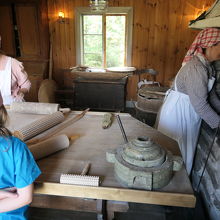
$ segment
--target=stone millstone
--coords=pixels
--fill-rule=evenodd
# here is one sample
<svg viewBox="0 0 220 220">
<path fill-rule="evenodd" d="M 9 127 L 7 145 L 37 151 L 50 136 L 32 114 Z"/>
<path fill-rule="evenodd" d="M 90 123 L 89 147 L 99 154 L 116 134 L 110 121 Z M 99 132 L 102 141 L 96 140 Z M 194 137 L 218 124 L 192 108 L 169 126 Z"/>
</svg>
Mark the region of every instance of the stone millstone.
<svg viewBox="0 0 220 220">
<path fill-rule="evenodd" d="M 173 156 L 171 152 L 167 151 L 157 144 L 153 142 L 149 138 L 145 137 L 139 137 L 120 147 L 114 151 L 108 151 L 106 155 L 107 157 L 107 161 L 114 163 L 114 167 L 115 175 L 116 179 L 123 185 L 130 188 L 134 188 L 150 190 L 161 188 L 168 184 L 171 178 L 173 173 L 174 159 L 175 158 L 175 164 L 180 163 L 179 168 L 177 169 L 178 166 L 175 165 L 175 170 L 181 169 L 182 162 L 179 157 Z"/>
</svg>

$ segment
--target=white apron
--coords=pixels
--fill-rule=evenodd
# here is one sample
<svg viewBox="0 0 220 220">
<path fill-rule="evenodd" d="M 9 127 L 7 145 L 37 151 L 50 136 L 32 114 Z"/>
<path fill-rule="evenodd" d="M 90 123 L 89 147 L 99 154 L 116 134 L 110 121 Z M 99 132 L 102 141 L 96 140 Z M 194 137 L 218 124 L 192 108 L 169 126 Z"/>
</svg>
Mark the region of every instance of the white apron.
<svg viewBox="0 0 220 220">
<path fill-rule="evenodd" d="M 13 102 L 13 98 L 11 94 L 11 59 L 12 58 L 8 57 L 8 61 L 7 61 L 5 69 L 0 71 L 0 88 L 1 94 L 3 98 L 3 104 L 5 105 L 9 105 Z"/>
<path fill-rule="evenodd" d="M 190 174 L 192 167 L 193 160 L 194 156 L 201 123 L 201 119 L 199 115 L 195 111 L 193 107 L 190 102 L 189 96 L 185 94 L 177 91 L 176 82 L 177 75 L 175 79 L 175 91 L 170 89 L 161 110 L 160 115 L 158 126 L 158 130 L 168 136 L 174 139 L 178 142 L 179 146 L 186 168 L 188 174 Z M 215 79 L 213 76 L 212 79 L 209 79 L 208 86 L 208 92 L 212 89 Z"/>
</svg>

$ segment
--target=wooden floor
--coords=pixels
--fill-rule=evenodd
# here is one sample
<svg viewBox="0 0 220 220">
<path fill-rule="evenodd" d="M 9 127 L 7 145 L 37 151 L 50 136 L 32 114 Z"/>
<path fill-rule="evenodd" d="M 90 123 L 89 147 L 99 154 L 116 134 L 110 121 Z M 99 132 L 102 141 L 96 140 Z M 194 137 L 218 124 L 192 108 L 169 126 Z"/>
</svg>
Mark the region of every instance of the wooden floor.
<svg viewBox="0 0 220 220">
<path fill-rule="evenodd" d="M 79 212 L 72 211 L 66 210 L 47 209 L 42 208 L 29 208 L 28 213 L 28 220 L 97 220 L 97 216 L 95 213 Z"/>
<path fill-rule="evenodd" d="M 196 220 L 194 217 L 194 210 L 188 208 L 168 207 L 151 205 L 131 203 L 129 209 L 127 213 L 115 213 L 115 217 L 114 220 L 178 220 Z M 28 220 L 97 220 L 97 215 L 94 213 L 82 212 L 70 211 L 51 209 L 35 208 L 31 207 L 28 211 Z"/>
</svg>

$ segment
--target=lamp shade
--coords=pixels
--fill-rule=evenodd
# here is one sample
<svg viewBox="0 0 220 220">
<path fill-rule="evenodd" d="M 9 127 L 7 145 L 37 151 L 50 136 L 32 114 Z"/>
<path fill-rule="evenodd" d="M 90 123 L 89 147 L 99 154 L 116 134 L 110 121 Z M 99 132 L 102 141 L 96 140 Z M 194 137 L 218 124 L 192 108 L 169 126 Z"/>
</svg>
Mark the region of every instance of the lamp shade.
<svg viewBox="0 0 220 220">
<path fill-rule="evenodd" d="M 92 11 L 105 11 L 107 9 L 108 5 L 108 0 L 90 0 L 90 7 Z"/>
</svg>

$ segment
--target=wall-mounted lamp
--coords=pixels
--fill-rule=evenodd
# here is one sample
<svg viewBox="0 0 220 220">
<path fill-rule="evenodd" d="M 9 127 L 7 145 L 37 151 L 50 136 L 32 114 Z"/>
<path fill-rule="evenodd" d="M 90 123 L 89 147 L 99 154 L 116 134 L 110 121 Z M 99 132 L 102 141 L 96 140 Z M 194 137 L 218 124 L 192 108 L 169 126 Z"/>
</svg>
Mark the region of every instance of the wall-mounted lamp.
<svg viewBox="0 0 220 220">
<path fill-rule="evenodd" d="M 61 11 L 59 11 L 58 14 L 58 22 L 61 23 L 66 23 L 65 13 Z"/>
<path fill-rule="evenodd" d="M 59 12 L 58 14 L 59 18 L 65 18 L 65 16 L 64 12 L 60 11 Z"/>
<path fill-rule="evenodd" d="M 199 9 L 197 9 L 196 14 L 196 19 L 198 17 L 206 11 L 206 9 L 204 5 L 203 6 L 203 7 Z"/>
<path fill-rule="evenodd" d="M 198 20 L 204 19 L 205 17 L 206 12 L 207 8 L 205 8 L 204 4 L 202 8 L 197 8 L 195 9 L 195 13 L 193 17 L 195 17 L 193 18 L 195 19 L 190 21 L 190 25 L 194 23 Z"/>
</svg>

